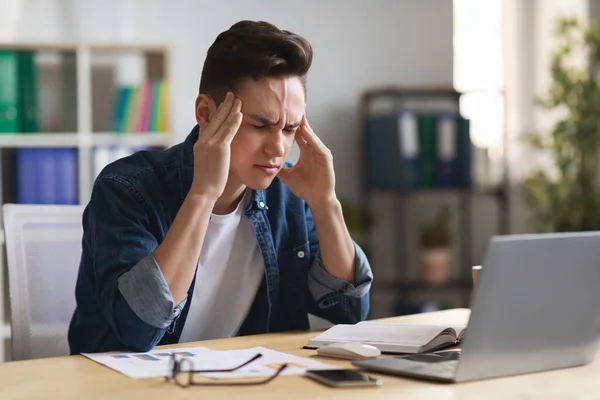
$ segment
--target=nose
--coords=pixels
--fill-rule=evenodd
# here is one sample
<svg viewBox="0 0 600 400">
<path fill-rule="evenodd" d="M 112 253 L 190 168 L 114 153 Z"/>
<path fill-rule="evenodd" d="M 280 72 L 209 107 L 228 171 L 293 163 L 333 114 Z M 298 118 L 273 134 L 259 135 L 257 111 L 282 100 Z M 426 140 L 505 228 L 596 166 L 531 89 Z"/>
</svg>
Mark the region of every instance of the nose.
<svg viewBox="0 0 600 400">
<path fill-rule="evenodd" d="M 268 136 L 267 142 L 265 146 L 265 153 L 272 157 L 282 157 L 285 153 L 285 147 L 284 136 L 283 132 L 279 129 L 278 129 L 271 132 Z"/>
</svg>

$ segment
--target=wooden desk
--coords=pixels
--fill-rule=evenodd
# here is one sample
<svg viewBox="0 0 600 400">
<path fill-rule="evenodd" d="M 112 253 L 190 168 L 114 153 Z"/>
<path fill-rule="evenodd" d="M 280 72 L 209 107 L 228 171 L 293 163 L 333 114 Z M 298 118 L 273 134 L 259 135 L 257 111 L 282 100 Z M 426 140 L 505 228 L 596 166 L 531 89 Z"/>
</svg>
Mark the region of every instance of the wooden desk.
<svg viewBox="0 0 600 400">
<path fill-rule="evenodd" d="M 289 376 L 279 377 L 265 385 L 250 387 L 192 387 L 184 389 L 160 379 L 138 380 L 128 378 L 108 368 L 81 356 L 70 356 L 0 364 L 0 399 L 26 399 L 49 398 L 72 399 L 143 399 L 150 398 L 174 400 L 179 399 L 272 399 L 283 400 L 300 399 L 304 400 L 337 398 L 350 399 L 482 399 L 512 398 L 527 399 L 600 398 L 600 356 L 592 365 L 554 371 L 459 384 L 441 384 L 377 374 L 383 381 L 382 387 L 346 389 L 329 388 L 302 376 Z M 205 346 L 216 350 L 237 349 L 261 346 L 305 357 L 315 357 L 329 363 L 350 367 L 350 363 L 346 361 L 317 357 L 314 351 L 301 348 L 316 332 L 302 332 L 258 335 L 193 343 L 188 346 Z M 468 320 L 469 310 L 457 309 L 432 313 L 392 318 L 404 323 L 451 324 L 463 324 Z"/>
</svg>

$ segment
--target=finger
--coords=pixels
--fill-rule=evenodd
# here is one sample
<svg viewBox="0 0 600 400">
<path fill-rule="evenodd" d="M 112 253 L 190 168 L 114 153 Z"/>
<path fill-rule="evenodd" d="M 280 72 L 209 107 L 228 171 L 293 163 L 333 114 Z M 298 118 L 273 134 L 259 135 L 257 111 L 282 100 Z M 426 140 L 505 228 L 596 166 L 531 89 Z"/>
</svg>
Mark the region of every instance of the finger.
<svg viewBox="0 0 600 400">
<path fill-rule="evenodd" d="M 207 138 L 213 137 L 217 133 L 224 122 L 229 116 L 234 103 L 235 97 L 232 92 L 228 92 L 223 102 L 219 106 L 215 115 L 209 123 L 206 134 Z"/>
<path fill-rule="evenodd" d="M 318 156 L 318 152 L 313 151 L 314 147 L 309 146 L 304 139 L 300 138 L 298 142 L 299 151 L 297 161 L 292 168 L 299 167 L 305 163 L 310 164 L 314 158 L 317 153 Z"/>
<path fill-rule="evenodd" d="M 306 127 L 312 131 L 312 127 L 310 125 L 308 120 L 306 116 L 306 114 L 304 114 L 302 119 L 301 124 L 302 125 Z"/>
<path fill-rule="evenodd" d="M 316 134 L 312 129 L 306 118 L 306 116 L 303 116 L 303 122 L 301 126 L 302 129 L 304 133 L 304 135 L 307 141 L 315 142 L 323 144 L 322 143 L 322 142 L 318 137 Z"/>
<path fill-rule="evenodd" d="M 243 115 L 241 112 L 241 108 L 242 104 L 240 99 L 235 99 L 233 106 L 230 113 L 215 136 L 218 140 L 222 140 L 230 142 L 237 133 L 241 124 Z"/>
<path fill-rule="evenodd" d="M 316 147 L 321 153 L 325 154 L 328 150 L 327 148 L 310 127 L 305 115 L 303 119 L 301 127 L 301 134 L 304 139 L 307 143 Z"/>
<path fill-rule="evenodd" d="M 301 148 L 306 146 L 307 144 L 306 140 L 302 137 L 301 129 L 296 130 L 295 139 L 296 142 Z"/>
<path fill-rule="evenodd" d="M 301 137 L 305 140 L 306 144 L 305 144 L 304 148 L 309 148 L 313 150 L 316 154 L 325 155 L 329 152 L 328 148 L 320 141 L 316 135 L 312 134 L 305 128 L 301 133 Z"/>
</svg>

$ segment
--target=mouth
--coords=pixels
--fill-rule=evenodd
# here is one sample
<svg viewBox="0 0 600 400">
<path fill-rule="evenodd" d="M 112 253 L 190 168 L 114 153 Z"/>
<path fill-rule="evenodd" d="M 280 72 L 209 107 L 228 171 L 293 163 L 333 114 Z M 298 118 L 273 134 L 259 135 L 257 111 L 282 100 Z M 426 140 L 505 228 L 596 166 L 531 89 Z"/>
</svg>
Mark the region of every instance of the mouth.
<svg viewBox="0 0 600 400">
<path fill-rule="evenodd" d="M 267 164 L 263 165 L 255 164 L 254 167 L 268 174 L 276 174 L 279 170 L 280 169 L 280 165 L 272 164 Z"/>
</svg>

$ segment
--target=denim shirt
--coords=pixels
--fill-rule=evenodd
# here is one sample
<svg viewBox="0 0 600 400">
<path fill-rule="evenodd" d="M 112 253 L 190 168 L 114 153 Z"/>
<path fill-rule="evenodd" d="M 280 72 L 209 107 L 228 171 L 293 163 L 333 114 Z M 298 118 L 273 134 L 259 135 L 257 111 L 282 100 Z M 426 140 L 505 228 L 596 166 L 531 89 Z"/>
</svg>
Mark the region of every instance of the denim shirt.
<svg viewBox="0 0 600 400">
<path fill-rule="evenodd" d="M 77 305 L 70 324 L 68 335 L 71 354 L 120 350 L 147 351 L 157 345 L 178 343 L 191 302 L 195 279 L 191 283 L 186 298 L 179 304 L 175 304 L 162 272 L 152 254 L 165 237 L 190 188 L 193 176 L 193 146 L 200 133 L 197 125 L 184 142 L 163 151 L 142 151 L 108 165 L 95 181 L 90 201 L 83 214 L 82 256 L 75 291 Z M 239 331 L 238 335 L 305 329 L 309 329 L 308 312 L 336 323 L 355 323 L 366 318 L 369 307 L 369 290 L 373 277 L 367 258 L 355 242 L 355 285 L 329 274 L 322 264 L 319 252 L 319 243 L 312 215 L 306 204 L 276 178 L 266 190 L 256 190 L 244 213 L 251 223 L 264 259 L 265 277 Z"/>
</svg>

